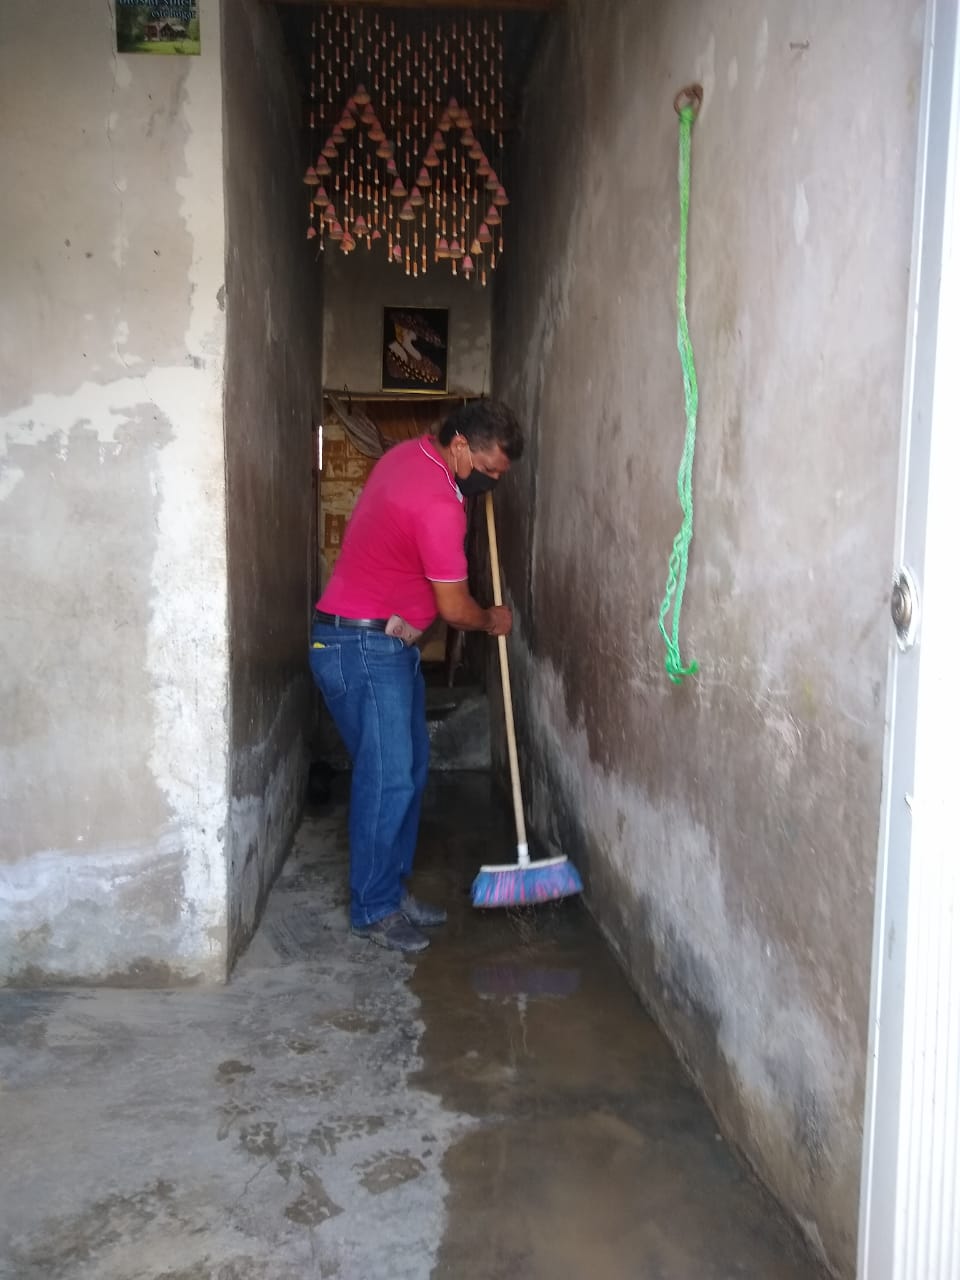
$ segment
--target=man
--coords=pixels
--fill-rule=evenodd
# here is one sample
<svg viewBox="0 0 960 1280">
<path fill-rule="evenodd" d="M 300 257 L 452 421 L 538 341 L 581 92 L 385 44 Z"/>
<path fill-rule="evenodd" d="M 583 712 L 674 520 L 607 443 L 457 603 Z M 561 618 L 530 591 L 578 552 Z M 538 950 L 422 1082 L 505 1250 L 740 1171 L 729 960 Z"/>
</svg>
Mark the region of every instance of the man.
<svg viewBox="0 0 960 1280">
<path fill-rule="evenodd" d="M 427 780 L 429 745 L 425 719 L 425 692 L 417 640 L 437 616 L 460 630 L 484 631 L 492 636 L 509 635 L 513 620 L 508 607 L 482 608 L 467 589 L 465 497 L 491 489 L 523 452 L 523 438 L 515 415 L 502 403 L 480 399 L 456 409 L 446 418 L 436 438 L 429 435 L 394 446 L 375 465 L 348 524 L 339 561 L 314 613 L 310 649 L 311 671 L 353 761 L 349 824 L 351 931 L 389 949 L 415 953 L 429 946 L 422 928 L 444 923 L 446 912 L 415 899 L 408 889 L 417 838 L 422 794 Z"/>
</svg>

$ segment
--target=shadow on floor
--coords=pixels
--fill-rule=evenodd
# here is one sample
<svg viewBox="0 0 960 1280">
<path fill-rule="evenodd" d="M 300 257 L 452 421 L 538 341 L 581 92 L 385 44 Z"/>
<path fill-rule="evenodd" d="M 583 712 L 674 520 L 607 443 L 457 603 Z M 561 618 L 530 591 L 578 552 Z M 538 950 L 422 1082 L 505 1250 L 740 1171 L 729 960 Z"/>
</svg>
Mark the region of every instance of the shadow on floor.
<svg viewBox="0 0 960 1280">
<path fill-rule="evenodd" d="M 627 1280 L 814 1280 L 818 1273 L 768 1198 L 716 1136 L 711 1117 L 630 991 L 582 906 L 577 901 L 527 912 L 474 913 L 468 888 L 479 861 L 513 855 L 508 821 L 484 774 L 434 776 L 424 815 L 418 876 L 420 892 L 448 904 L 452 918 L 426 954 L 412 963 L 347 936 L 344 778 L 335 780 L 329 802 L 308 813 L 260 928 L 228 988 L 214 990 L 9 992 L 0 995 L 0 1278 L 15 1280 L 296 1280 L 306 1276 L 348 1280 Z"/>
</svg>

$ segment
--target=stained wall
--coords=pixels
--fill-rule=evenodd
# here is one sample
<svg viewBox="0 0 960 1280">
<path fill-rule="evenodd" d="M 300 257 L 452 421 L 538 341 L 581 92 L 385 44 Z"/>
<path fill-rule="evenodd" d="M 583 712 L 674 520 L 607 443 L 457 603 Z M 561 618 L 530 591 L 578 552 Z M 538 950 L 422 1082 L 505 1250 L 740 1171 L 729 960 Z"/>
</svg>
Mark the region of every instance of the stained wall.
<svg viewBox="0 0 960 1280">
<path fill-rule="evenodd" d="M 227 333 L 224 407 L 230 655 L 230 795 L 228 889 L 231 956 L 250 938 L 270 885 L 287 851 L 302 810 L 316 700 L 306 660 L 310 612 L 316 576 L 316 427 L 321 420 L 323 275 L 305 236 L 302 172 L 301 100 L 276 11 L 257 0 L 230 0 L 224 7 L 223 35 Z"/>
<path fill-rule="evenodd" d="M 0 601 L 0 981 L 150 983 L 223 977 L 225 969 L 228 724 L 227 592 L 222 398 L 225 332 L 222 125 L 218 4 L 201 0 L 201 57 L 117 55 L 112 7 L 97 0 L 10 0 L 0 8 L 0 150 L 7 179 L 0 214 Z"/>
<path fill-rule="evenodd" d="M 684 4 L 575 0 L 556 14 L 532 75 L 514 171 L 513 250 L 504 263 L 494 314 L 494 388 L 521 413 L 532 437 L 528 454 L 502 487 L 504 564 L 518 625 L 511 643 L 531 825 L 548 848 L 570 854 L 587 876 L 587 902 L 727 1131 L 837 1274 L 854 1274 L 892 546 L 921 60 L 922 6 L 914 3 Z M 704 86 L 704 105 L 694 129 L 688 304 L 702 396 L 694 478 L 695 530 L 681 631 L 683 656 L 700 662 L 699 674 L 676 687 L 667 679 L 657 622 L 671 544 L 680 522 L 676 483 L 685 426 L 675 309 L 678 220 L 676 91 L 694 79 Z"/>
<path fill-rule="evenodd" d="M 0 975 L 5 981 L 178 982 L 226 978 L 232 958 L 248 939 L 301 812 L 315 699 L 304 658 L 315 575 L 314 426 L 320 415 L 322 280 L 308 253 L 301 221 L 299 98 L 274 12 L 252 0 L 220 5 L 203 0 L 199 57 L 117 54 L 111 5 L 12 3 L 0 15 L 5 164 L 16 177 L 2 213 L 4 269 L 0 504 L 5 553 L 0 568 L 3 724 L 0 832 Z"/>
</svg>

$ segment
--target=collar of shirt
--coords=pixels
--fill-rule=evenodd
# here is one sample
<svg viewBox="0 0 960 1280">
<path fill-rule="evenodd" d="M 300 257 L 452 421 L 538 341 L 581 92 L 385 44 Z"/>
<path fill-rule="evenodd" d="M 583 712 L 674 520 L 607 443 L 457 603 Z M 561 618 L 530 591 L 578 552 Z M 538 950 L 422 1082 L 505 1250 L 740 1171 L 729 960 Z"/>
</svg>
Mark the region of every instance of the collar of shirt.
<svg viewBox="0 0 960 1280">
<path fill-rule="evenodd" d="M 459 502 L 464 502 L 463 496 L 455 479 L 451 474 L 449 469 L 437 452 L 432 437 L 424 435 L 419 442 L 419 446 L 425 457 L 442 469 Z"/>
</svg>

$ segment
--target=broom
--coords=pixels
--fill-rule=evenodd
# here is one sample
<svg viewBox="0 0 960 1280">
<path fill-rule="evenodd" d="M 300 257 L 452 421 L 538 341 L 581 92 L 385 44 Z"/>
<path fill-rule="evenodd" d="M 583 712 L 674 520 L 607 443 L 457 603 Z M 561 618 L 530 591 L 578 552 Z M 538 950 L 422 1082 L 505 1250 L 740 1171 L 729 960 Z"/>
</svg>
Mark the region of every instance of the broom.
<svg viewBox="0 0 960 1280">
<path fill-rule="evenodd" d="M 565 856 L 535 861 L 531 860 L 527 841 L 522 802 L 512 699 L 505 636 L 498 636 L 498 645 L 514 809 L 517 835 L 517 863 L 482 866 L 472 885 L 472 902 L 475 907 L 504 907 L 550 901 L 581 893 L 583 886 L 578 872 Z M 495 605 L 502 606 L 502 594 L 492 495 L 489 491 L 486 495 L 486 516 Z"/>
</svg>

